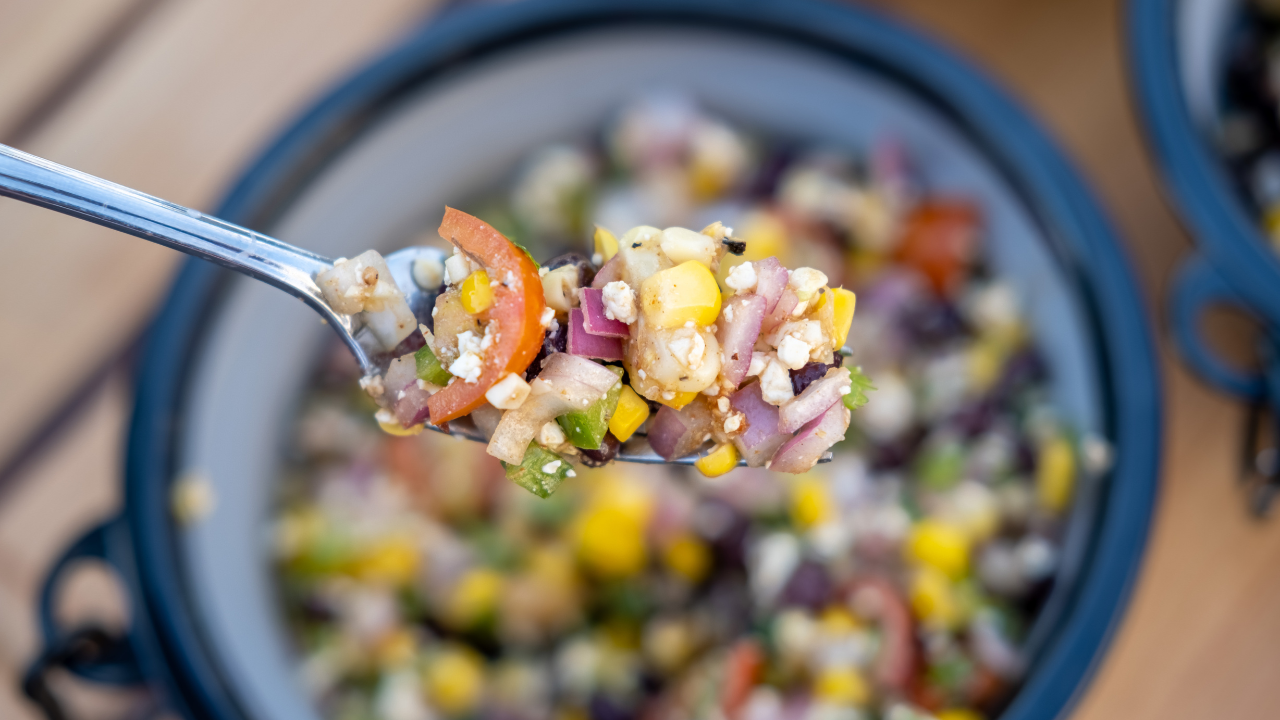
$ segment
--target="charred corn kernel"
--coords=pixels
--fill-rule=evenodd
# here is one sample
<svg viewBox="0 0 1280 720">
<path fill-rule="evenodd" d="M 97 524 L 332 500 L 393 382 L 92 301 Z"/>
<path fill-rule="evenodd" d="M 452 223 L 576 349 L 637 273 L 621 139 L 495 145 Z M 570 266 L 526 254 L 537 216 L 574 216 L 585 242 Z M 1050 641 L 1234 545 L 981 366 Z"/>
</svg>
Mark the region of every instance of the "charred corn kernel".
<svg viewBox="0 0 1280 720">
<path fill-rule="evenodd" d="M 985 720 L 984 716 L 976 711 L 966 708 L 951 708 L 935 713 L 936 720 Z"/>
<path fill-rule="evenodd" d="M 458 628 L 467 628 L 491 614 L 498 603 L 502 592 L 503 580 L 501 575 L 491 570 L 482 568 L 469 571 L 458 581 L 449 597 L 445 615 L 451 625 Z"/>
<path fill-rule="evenodd" d="M 632 576 L 644 569 L 648 561 L 644 524 L 637 521 L 628 508 L 611 505 L 602 505 L 589 510 L 581 520 L 577 534 L 577 544 L 579 555 L 585 565 L 598 574 L 606 577 L 619 578 Z"/>
<path fill-rule="evenodd" d="M 661 404 L 666 405 L 678 410 L 689 404 L 697 397 L 698 393 L 690 391 L 691 392 L 675 392 L 673 398 L 669 400 L 661 399 L 657 400 Z"/>
<path fill-rule="evenodd" d="M 710 553 L 705 543 L 693 535 L 682 535 L 669 543 L 662 553 L 662 559 L 667 568 L 691 583 L 699 582 L 705 576 L 710 564 Z"/>
<path fill-rule="evenodd" d="M 481 313 L 491 307 L 494 301 L 493 289 L 487 272 L 479 270 L 468 276 L 459 287 L 460 300 L 464 309 L 468 313 L 474 315 Z"/>
<path fill-rule="evenodd" d="M 1040 446 L 1037 459 L 1036 483 L 1038 503 L 1045 509 L 1054 513 L 1060 513 L 1067 507 L 1073 493 L 1076 472 L 1074 451 L 1067 437 L 1059 435 L 1046 441 Z"/>
<path fill-rule="evenodd" d="M 378 664 L 383 667 L 401 667 L 409 663 L 416 653 L 417 643 L 412 632 L 406 628 L 401 627 L 391 631 L 378 641 L 375 653 L 375 657 Z"/>
<path fill-rule="evenodd" d="M 809 476 L 802 476 L 795 481 L 791 491 L 790 512 L 792 521 L 799 529 L 807 529 L 818 525 L 832 517 L 833 503 L 827 484 L 818 478 Z"/>
<path fill-rule="evenodd" d="M 600 255 L 602 262 L 606 262 L 616 255 L 619 248 L 619 244 L 617 238 L 607 229 L 601 226 L 597 225 L 595 229 L 594 238 L 594 253 Z"/>
<path fill-rule="evenodd" d="M 935 568 L 926 566 L 917 570 L 912 578 L 909 593 L 909 602 L 914 613 L 924 624 L 937 628 L 953 628 L 958 626 L 962 619 L 961 604 L 956 595 L 953 584 L 945 574 Z"/>
<path fill-rule="evenodd" d="M 417 546 L 410 537 L 401 535 L 392 535 L 379 539 L 358 556 L 352 569 L 352 574 L 362 580 L 395 585 L 406 584 L 414 578 L 419 564 L 420 554 Z"/>
<path fill-rule="evenodd" d="M 609 422 L 609 431 L 621 442 L 626 442 L 647 419 L 650 412 L 647 403 L 629 386 L 623 386 L 617 407 Z"/>
<path fill-rule="evenodd" d="M 817 698 L 828 703 L 844 706 L 863 706 L 870 700 L 870 689 L 866 681 L 855 667 L 831 667 L 821 671 L 814 680 L 814 692 Z"/>
<path fill-rule="evenodd" d="M 855 314 L 856 304 L 856 293 L 839 286 L 829 293 L 833 297 L 835 340 L 834 344 L 837 349 L 845 344 Z"/>
<path fill-rule="evenodd" d="M 715 278 L 705 264 L 691 260 L 671 268 L 658 272 L 645 279 L 641 285 L 641 307 L 646 319 L 656 327 L 669 329 L 684 327 L 689 321 L 699 326 L 708 326 L 715 322 L 721 310 L 721 294 Z"/>
<path fill-rule="evenodd" d="M 731 444 L 726 443 L 719 446 L 711 452 L 695 461 L 694 465 L 705 477 L 713 478 L 725 474 L 737 466 L 739 456 L 735 447 Z"/>
<path fill-rule="evenodd" d="M 403 427 L 388 410 L 383 409 L 375 413 L 375 419 L 382 430 L 391 435 L 399 437 L 407 437 L 417 435 L 424 431 L 424 424 L 420 423 L 410 427 Z"/>
<path fill-rule="evenodd" d="M 743 262 L 764 260 L 769 257 L 777 257 L 785 262 L 786 239 L 786 230 L 779 218 L 768 212 L 756 212 L 749 215 L 735 231 L 734 236 L 747 244 L 743 256 L 727 255 L 722 258 L 717 273 L 717 278 L 722 285 L 732 269 Z"/>
<path fill-rule="evenodd" d="M 825 637 L 832 637 L 850 634 L 860 629 L 863 625 L 846 609 L 839 606 L 830 606 L 823 611 L 818 620 L 818 626 L 820 634 Z"/>
<path fill-rule="evenodd" d="M 908 558 L 916 562 L 933 568 L 954 579 L 959 579 L 968 572 L 970 545 L 969 537 L 960 529 L 949 523 L 931 519 L 927 519 L 915 524 L 910 533 L 905 547 Z"/>
<path fill-rule="evenodd" d="M 482 696 L 484 681 L 484 669 L 482 661 L 473 651 L 451 647 L 441 651 L 429 661 L 425 670 L 424 685 L 432 704 L 446 715 L 455 717 L 467 715 L 478 706 Z"/>
</svg>

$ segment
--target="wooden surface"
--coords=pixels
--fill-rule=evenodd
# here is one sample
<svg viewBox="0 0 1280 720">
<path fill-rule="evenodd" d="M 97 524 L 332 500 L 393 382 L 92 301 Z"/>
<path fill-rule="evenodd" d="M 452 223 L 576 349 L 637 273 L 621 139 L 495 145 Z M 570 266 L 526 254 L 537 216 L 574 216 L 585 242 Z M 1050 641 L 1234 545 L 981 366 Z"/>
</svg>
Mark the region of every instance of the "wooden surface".
<svg viewBox="0 0 1280 720">
<path fill-rule="evenodd" d="M 198 208 L 207 208 L 274 129 L 343 71 L 391 39 L 432 4 L 427 0 L 273 0 L 0 0 L 0 143 L 19 128 L 21 148 Z M 1280 717 L 1280 519 L 1265 525 L 1247 519 L 1233 481 L 1243 411 L 1192 380 L 1174 361 L 1162 332 L 1167 415 L 1161 497 L 1147 561 L 1124 624 L 1074 717 L 1080 720 L 1160 720 L 1213 717 L 1247 720 Z M 1008 85 L 1067 148 L 1099 194 L 1123 236 L 1151 308 L 1159 307 L 1170 271 L 1190 245 L 1163 204 L 1130 107 L 1122 56 L 1121 11 L 1116 0 L 886 0 L 877 4 L 939 35 Z M 0 201 L 0 249 L 9 272 L 0 287 L 1 306 L 27 309 L 4 314 L 0 329 L 10 340 L 0 345 L 0 458 L 19 442 L 31 422 L 85 370 L 111 354 L 148 315 L 167 283 L 176 259 L 169 251 L 9 201 Z M 116 377 L 0 504 L 0 718 L 36 718 L 15 690 L 16 674 L 36 647 L 32 599 L 47 564 L 74 534 L 119 504 L 118 472 L 130 391 L 123 377 Z M 78 578 L 65 612 L 120 617 L 108 576 Z M 87 717 L 114 717 L 132 698 L 80 692 L 75 709 Z M 120 17 L 134 11 L 123 32 Z"/>
</svg>

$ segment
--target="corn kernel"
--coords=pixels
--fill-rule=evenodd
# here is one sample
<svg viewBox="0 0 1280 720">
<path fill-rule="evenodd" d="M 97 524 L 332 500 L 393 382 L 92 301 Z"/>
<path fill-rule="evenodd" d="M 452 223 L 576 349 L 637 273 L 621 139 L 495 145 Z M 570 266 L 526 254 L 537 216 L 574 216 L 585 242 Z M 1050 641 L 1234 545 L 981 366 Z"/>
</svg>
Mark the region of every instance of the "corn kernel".
<svg viewBox="0 0 1280 720">
<path fill-rule="evenodd" d="M 424 424 L 420 423 L 411 427 L 403 427 L 388 411 L 380 411 L 375 414 L 375 419 L 382 430 L 390 435 L 398 437 L 407 437 L 417 435 L 424 431 Z"/>
<path fill-rule="evenodd" d="M 427 693 L 434 706 L 448 716 L 463 716 L 473 711 L 479 704 L 483 693 L 484 675 L 483 663 L 473 651 L 459 648 L 449 648 L 441 651 L 426 667 L 424 682 Z"/>
<path fill-rule="evenodd" d="M 798 478 L 792 488 L 790 511 L 792 521 L 799 529 L 807 529 L 820 524 L 832 516 L 833 502 L 826 483 L 817 477 L 803 476 Z"/>
<path fill-rule="evenodd" d="M 955 628 L 962 622 L 962 609 L 950 580 L 945 574 L 935 568 L 926 566 L 917 570 L 912 579 L 909 594 L 909 602 L 914 613 L 924 624 L 937 628 Z"/>
<path fill-rule="evenodd" d="M 987 341 L 980 341 L 975 343 L 966 351 L 965 358 L 966 369 L 970 384 L 976 392 L 986 392 L 999 378 L 1007 356 L 1007 351 L 1002 343 Z"/>
<path fill-rule="evenodd" d="M 666 400 L 659 398 L 658 403 L 669 406 L 677 410 L 681 409 L 690 403 L 697 397 L 698 393 L 691 391 L 686 392 L 675 392 L 674 397 L 670 400 Z"/>
<path fill-rule="evenodd" d="M 842 347 L 846 342 L 856 308 L 856 297 L 855 293 L 840 286 L 831 291 L 834 301 L 834 316 L 833 320 L 835 335 L 835 348 Z"/>
<path fill-rule="evenodd" d="M 601 256 L 602 261 L 606 262 L 616 255 L 619 249 L 619 244 L 617 238 L 607 229 L 601 226 L 597 225 L 595 230 L 594 239 L 594 253 Z"/>
<path fill-rule="evenodd" d="M 502 592 L 503 580 L 501 575 L 491 570 L 482 568 L 469 571 L 456 583 L 449 599 L 445 615 L 451 625 L 458 628 L 468 628 L 491 613 L 497 605 Z"/>
<path fill-rule="evenodd" d="M 621 442 L 627 441 L 634 433 L 648 418 L 650 411 L 646 402 L 629 386 L 623 386 L 617 407 L 609 422 L 609 431 Z"/>
<path fill-rule="evenodd" d="M 412 581 L 417 571 L 420 557 L 418 547 L 409 536 L 393 535 L 380 539 L 359 555 L 352 568 L 352 574 L 362 580 L 397 585 L 402 585 Z"/>
<path fill-rule="evenodd" d="M 669 543 L 663 552 L 662 558 L 664 563 L 670 570 L 691 583 L 696 583 L 704 577 L 710 565 L 710 554 L 706 545 L 699 539 L 691 535 L 682 535 Z"/>
<path fill-rule="evenodd" d="M 832 704 L 844 706 L 863 706 L 870 700 L 870 689 L 866 681 L 854 667 L 833 667 L 822 670 L 814 680 L 814 692 L 819 699 Z"/>
<path fill-rule="evenodd" d="M 375 651 L 375 659 L 380 666 L 389 668 L 402 667 L 412 660 L 417 650 L 417 642 L 412 632 L 406 628 L 400 627 L 391 631 L 378 641 Z"/>
<path fill-rule="evenodd" d="M 1066 508 L 1072 497 L 1076 473 L 1074 452 L 1070 442 L 1064 437 L 1059 435 L 1043 443 L 1038 452 L 1036 477 L 1037 499 L 1042 507 L 1054 513 L 1060 513 Z"/>
<path fill-rule="evenodd" d="M 935 713 L 936 720 L 986 720 L 983 715 L 969 708 L 951 708 Z"/>
<path fill-rule="evenodd" d="M 853 633 L 862 627 L 861 623 L 845 608 L 838 606 L 831 606 L 824 610 L 818 620 L 819 633 L 825 637 L 836 637 Z"/>
<path fill-rule="evenodd" d="M 721 310 L 721 293 L 714 277 L 706 266 L 699 262 L 690 260 L 674 267 L 656 273 L 644 280 L 641 286 L 641 307 L 647 320 L 656 327 L 669 329 L 683 327 L 688 321 L 700 326 L 708 326 L 715 322 Z"/>
<path fill-rule="evenodd" d="M 952 579 L 962 578 L 968 572 L 970 545 L 969 538 L 962 530 L 948 523 L 936 520 L 926 519 L 916 524 L 911 530 L 905 547 L 908 558 L 916 562 L 936 569 Z"/>
<path fill-rule="evenodd" d="M 711 478 L 725 474 L 737 466 L 739 457 L 735 447 L 731 444 L 726 443 L 718 447 L 710 453 L 697 459 L 693 465 L 705 476 Z"/>
<path fill-rule="evenodd" d="M 619 578 L 632 576 L 644 569 L 648 561 L 644 524 L 637 522 L 626 509 L 611 505 L 603 505 L 587 512 L 581 521 L 577 534 L 579 555 L 587 566 L 602 576 Z"/>
<path fill-rule="evenodd" d="M 490 308 L 494 301 L 493 289 L 488 275 L 484 270 L 479 270 L 468 276 L 462 283 L 459 288 L 461 304 L 466 312 L 472 315 L 478 314 Z"/>
</svg>

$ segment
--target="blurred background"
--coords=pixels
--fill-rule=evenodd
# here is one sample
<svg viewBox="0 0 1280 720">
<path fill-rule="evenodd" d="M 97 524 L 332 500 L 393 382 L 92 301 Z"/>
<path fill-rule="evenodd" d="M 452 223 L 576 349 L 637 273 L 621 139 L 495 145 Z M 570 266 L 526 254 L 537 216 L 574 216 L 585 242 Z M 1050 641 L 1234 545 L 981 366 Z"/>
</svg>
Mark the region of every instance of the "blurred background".
<svg viewBox="0 0 1280 720">
<path fill-rule="evenodd" d="M 1119 0 L 906 0 L 872 4 L 941 38 L 1007 86 L 1067 150 L 1111 214 L 1129 253 L 1161 337 L 1166 419 L 1161 493 L 1151 544 L 1134 598 L 1111 650 L 1073 717 L 1142 720 L 1203 717 L 1270 718 L 1280 713 L 1274 683 L 1280 664 L 1280 525 L 1249 518 L 1235 489 L 1244 409 L 1198 383 L 1175 360 L 1158 317 L 1171 270 L 1191 245 L 1164 202 L 1129 99 Z M 440 8 L 425 0 L 272 0 L 0 0 L 0 142 L 192 207 L 209 210 L 272 134 L 331 83 Z M 0 333 L 0 458 L 11 458 L 0 483 L 0 718 L 39 718 L 16 686 L 22 669 L 38 648 L 33 599 L 54 556 L 87 525 L 119 508 L 123 438 L 130 410 L 132 342 L 165 291 L 181 256 L 161 247 L 5 199 L 0 202 L 0 252 L 8 271 L 0 285 Z M 123 624 L 121 594 L 106 573 L 77 574 L 60 611 L 70 617 L 98 616 Z M 139 699 L 133 694 L 67 687 L 78 717 L 115 718 Z M 83 401 L 34 452 L 26 453 L 34 424 L 89 375 L 100 380 L 85 388 Z M 1225 315 L 1210 324 L 1211 335 L 1226 348 L 1248 348 L 1251 328 Z"/>
</svg>

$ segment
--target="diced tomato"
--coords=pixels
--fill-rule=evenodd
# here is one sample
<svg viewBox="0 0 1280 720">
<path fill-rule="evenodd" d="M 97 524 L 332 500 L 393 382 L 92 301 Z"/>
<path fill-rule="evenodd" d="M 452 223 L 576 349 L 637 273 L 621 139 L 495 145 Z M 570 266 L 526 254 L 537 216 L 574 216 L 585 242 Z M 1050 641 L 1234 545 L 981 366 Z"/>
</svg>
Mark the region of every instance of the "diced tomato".
<svg viewBox="0 0 1280 720">
<path fill-rule="evenodd" d="M 920 271 L 938 294 L 946 294 L 957 288 L 967 275 L 969 267 L 977 251 L 980 216 L 978 209 L 968 202 L 955 200 L 923 202 L 907 217 L 896 253 L 896 259 Z"/>
<path fill-rule="evenodd" d="M 880 625 L 883 639 L 875 665 L 876 680 L 882 686 L 901 692 L 907 690 L 917 669 L 917 656 L 913 621 L 905 600 L 889 581 L 881 577 L 869 576 L 856 581 L 853 585 L 850 596 L 868 606 L 858 608 L 860 612 L 865 612 Z"/>
<path fill-rule="evenodd" d="M 753 640 L 744 639 L 738 641 L 729 651 L 725 664 L 725 674 L 721 694 L 721 707 L 725 717 L 733 720 L 750 695 L 751 691 L 759 680 L 765 666 L 765 656 L 759 644 Z"/>
<path fill-rule="evenodd" d="M 544 332 L 540 319 L 546 305 L 537 266 L 527 254 L 488 224 L 466 213 L 447 207 L 439 232 L 441 236 L 481 263 L 490 278 L 498 283 L 493 289 L 493 303 L 487 312 L 496 340 L 485 353 L 482 371 L 477 383 L 468 383 L 458 378 L 428 400 L 431 422 L 436 425 L 468 414 L 485 402 L 484 392 L 509 373 L 523 373 L 541 348 Z"/>
</svg>

